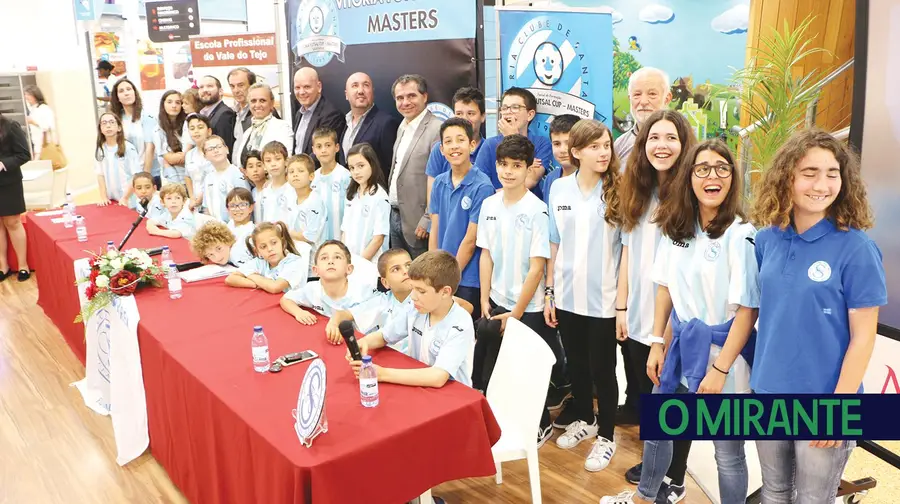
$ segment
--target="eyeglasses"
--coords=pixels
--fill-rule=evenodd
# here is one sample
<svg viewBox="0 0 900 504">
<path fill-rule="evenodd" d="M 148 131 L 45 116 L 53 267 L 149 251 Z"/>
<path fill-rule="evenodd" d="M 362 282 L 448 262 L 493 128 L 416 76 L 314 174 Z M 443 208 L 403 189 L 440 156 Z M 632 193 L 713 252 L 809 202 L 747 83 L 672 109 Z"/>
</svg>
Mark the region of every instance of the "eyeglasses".
<svg viewBox="0 0 900 504">
<path fill-rule="evenodd" d="M 516 113 L 517 113 L 528 108 L 524 105 L 515 104 L 517 105 L 505 105 L 501 106 L 499 110 L 500 110 L 501 113 L 510 111 Z"/>
<path fill-rule="evenodd" d="M 225 146 L 220 144 L 221 145 L 215 145 L 209 146 L 204 149 L 204 151 L 208 153 L 211 152 L 215 152 L 221 150 Z"/>
<path fill-rule="evenodd" d="M 727 178 L 731 176 L 733 170 L 733 166 L 729 164 L 721 164 L 711 165 L 704 163 L 693 165 L 692 169 L 695 177 L 702 178 L 708 178 L 710 174 L 714 169 L 718 178 Z"/>
<path fill-rule="evenodd" d="M 99 123 L 102 126 L 112 126 L 117 124 L 117 121 L 113 120 L 104 120 Z"/>
<path fill-rule="evenodd" d="M 227 207 L 230 210 L 242 210 L 250 208 L 250 204 L 246 202 L 242 202 L 240 203 L 236 203 L 228 204 Z"/>
</svg>

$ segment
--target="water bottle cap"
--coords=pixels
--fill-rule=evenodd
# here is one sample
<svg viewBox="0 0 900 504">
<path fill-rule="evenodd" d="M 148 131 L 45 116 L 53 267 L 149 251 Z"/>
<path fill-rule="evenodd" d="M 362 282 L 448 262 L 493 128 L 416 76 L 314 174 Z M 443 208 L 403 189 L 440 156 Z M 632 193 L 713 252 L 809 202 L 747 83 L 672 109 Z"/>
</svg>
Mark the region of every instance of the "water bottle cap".
<svg viewBox="0 0 900 504">
<path fill-rule="evenodd" d="M 365 355 L 367 356 L 363 356 L 362 361 L 365 364 L 370 364 L 372 361 L 372 357 L 369 355 Z"/>
<path fill-rule="evenodd" d="M 107 245 L 112 245 L 115 243 L 111 240 L 110 239 L 107 243 Z"/>
<path fill-rule="evenodd" d="M 263 327 L 259 325 L 255 326 L 253 327 L 255 328 L 253 328 L 255 332 L 259 332 L 263 331 Z"/>
<path fill-rule="evenodd" d="M 164 250 L 169 250 L 169 247 L 164 245 L 162 248 Z M 110 243 L 112 243 L 111 241 Z"/>
<path fill-rule="evenodd" d="M 170 272 L 176 272 L 177 274 L 177 268 L 175 264 L 170 264 L 169 267 Z"/>
</svg>

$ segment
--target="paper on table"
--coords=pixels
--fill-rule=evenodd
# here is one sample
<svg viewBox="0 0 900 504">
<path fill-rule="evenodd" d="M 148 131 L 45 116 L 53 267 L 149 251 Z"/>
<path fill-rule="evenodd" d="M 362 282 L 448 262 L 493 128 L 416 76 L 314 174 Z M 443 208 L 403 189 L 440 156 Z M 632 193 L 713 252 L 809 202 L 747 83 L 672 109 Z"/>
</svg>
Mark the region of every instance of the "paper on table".
<svg viewBox="0 0 900 504">
<path fill-rule="evenodd" d="M 237 271 L 237 268 L 230 266 L 221 266 L 213 264 L 209 264 L 198 268 L 179 273 L 179 275 L 183 281 L 190 283 L 215 278 L 220 278 L 226 276 L 232 272 Z"/>
<path fill-rule="evenodd" d="M 40 217 L 49 217 L 64 214 L 65 210 L 61 209 L 59 210 L 44 211 L 42 212 L 36 213 L 35 216 Z"/>
<path fill-rule="evenodd" d="M 61 217 L 57 218 L 52 218 L 51 221 L 52 223 L 57 224 L 64 223 L 65 219 L 64 217 Z"/>
</svg>

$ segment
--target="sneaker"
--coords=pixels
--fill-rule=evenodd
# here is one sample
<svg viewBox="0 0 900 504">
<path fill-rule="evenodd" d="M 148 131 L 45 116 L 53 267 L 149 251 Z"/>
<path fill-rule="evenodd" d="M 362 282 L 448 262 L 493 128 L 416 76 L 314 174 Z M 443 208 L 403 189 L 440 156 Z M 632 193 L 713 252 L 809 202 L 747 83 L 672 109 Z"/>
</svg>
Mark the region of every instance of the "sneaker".
<svg viewBox="0 0 900 504">
<path fill-rule="evenodd" d="M 552 423 L 553 427 L 561 429 L 567 429 L 569 425 L 570 425 L 578 420 L 573 408 L 564 408 Z"/>
<path fill-rule="evenodd" d="M 568 400 L 572 397 L 570 386 L 556 388 L 551 385 L 548 391 L 547 400 L 546 398 L 545 407 L 550 411 L 556 411 L 563 407 Z"/>
<path fill-rule="evenodd" d="M 557 438 L 556 442 L 559 447 L 565 449 L 572 449 L 585 439 L 597 437 L 598 427 L 596 420 L 589 426 L 585 421 L 579 420 L 569 425 L 563 434 Z"/>
<path fill-rule="evenodd" d="M 537 449 L 541 448 L 547 440 L 549 440 L 552 435 L 552 427 L 549 425 L 545 427 L 539 427 L 538 435 L 537 440 Z"/>
<path fill-rule="evenodd" d="M 625 405 L 619 405 L 617 408 L 615 420 L 617 426 L 639 425 L 640 421 L 640 416 L 639 412 L 636 408 Z"/>
<path fill-rule="evenodd" d="M 585 461 L 584 468 L 590 472 L 597 472 L 606 468 L 609 464 L 611 459 L 615 453 L 616 449 L 616 443 L 603 437 L 598 437 L 594 442 L 592 448 Z"/>
<path fill-rule="evenodd" d="M 633 497 L 636 492 L 630 491 L 624 491 L 619 494 L 615 496 L 605 496 L 600 499 L 599 504 L 634 504 Z"/>
<path fill-rule="evenodd" d="M 625 474 L 625 478 L 629 483 L 637 485 L 640 481 L 642 468 L 642 463 L 638 463 L 638 464 L 629 469 Z"/>
<path fill-rule="evenodd" d="M 684 485 L 676 485 L 668 484 L 657 498 L 656 504 L 675 504 L 685 499 L 686 495 L 686 490 Z"/>
</svg>

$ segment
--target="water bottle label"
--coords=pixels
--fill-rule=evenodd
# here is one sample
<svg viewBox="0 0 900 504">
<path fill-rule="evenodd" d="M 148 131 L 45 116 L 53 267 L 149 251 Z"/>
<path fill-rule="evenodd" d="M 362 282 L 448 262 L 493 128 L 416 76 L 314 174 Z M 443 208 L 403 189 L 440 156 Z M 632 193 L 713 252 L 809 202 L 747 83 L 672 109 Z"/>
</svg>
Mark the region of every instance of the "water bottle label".
<svg viewBox="0 0 900 504">
<path fill-rule="evenodd" d="M 360 378 L 360 391 L 362 396 L 368 398 L 375 399 L 378 395 L 378 382 L 376 378 Z"/>
<path fill-rule="evenodd" d="M 170 292 L 173 291 L 180 291 L 182 288 L 182 281 L 180 277 L 177 277 L 169 279 L 169 288 Z"/>
<path fill-rule="evenodd" d="M 253 347 L 252 350 L 253 361 L 269 361 L 269 354 L 268 347 Z"/>
</svg>

